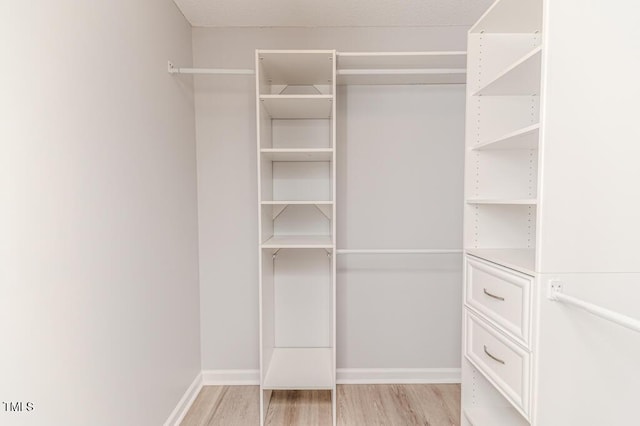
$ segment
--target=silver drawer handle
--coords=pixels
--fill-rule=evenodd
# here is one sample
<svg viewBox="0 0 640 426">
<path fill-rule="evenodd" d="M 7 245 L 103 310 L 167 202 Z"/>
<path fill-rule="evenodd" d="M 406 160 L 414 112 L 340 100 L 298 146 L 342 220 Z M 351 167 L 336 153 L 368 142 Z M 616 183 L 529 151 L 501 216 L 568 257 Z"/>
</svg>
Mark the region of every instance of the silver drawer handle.
<svg viewBox="0 0 640 426">
<path fill-rule="evenodd" d="M 488 292 L 486 288 L 483 289 L 484 294 L 495 299 L 502 301 L 506 300 L 505 299 L 504 297 L 501 297 L 493 294 L 489 292 Z"/>
<path fill-rule="evenodd" d="M 484 350 L 485 354 L 495 361 L 499 363 L 504 365 L 505 363 L 505 361 L 498 358 L 491 354 L 487 349 L 486 345 L 484 345 Z"/>
</svg>

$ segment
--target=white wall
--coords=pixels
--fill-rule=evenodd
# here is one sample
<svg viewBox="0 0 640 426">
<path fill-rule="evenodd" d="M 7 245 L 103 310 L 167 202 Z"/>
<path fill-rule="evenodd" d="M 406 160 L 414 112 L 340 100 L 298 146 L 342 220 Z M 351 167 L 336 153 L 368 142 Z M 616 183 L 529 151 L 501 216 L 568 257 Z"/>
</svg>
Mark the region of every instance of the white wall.
<svg viewBox="0 0 640 426">
<path fill-rule="evenodd" d="M 461 248 L 464 117 L 464 87 L 410 87 L 351 87 L 338 92 L 338 246 L 358 248 Z M 202 369 L 258 369 L 257 218 L 256 196 L 255 97 L 253 78 L 248 76 L 198 77 L 195 81 L 200 242 Z M 339 260 L 338 303 L 338 368 L 457 368 L 460 362 L 460 256 L 433 257 L 352 257 Z M 335 49 L 346 51 L 466 50 L 466 27 L 440 28 L 279 28 L 193 28 L 194 65 L 200 67 L 254 68 L 254 49 Z"/>
<path fill-rule="evenodd" d="M 166 61 L 170 58 L 180 64 L 191 64 L 191 29 L 171 0 L 108 1 L 102 2 L 37 0 L 26 2 L 1 2 L 0 107 L 0 357 L 0 401 L 34 403 L 34 411 L 8 414 L 0 403 L 0 425 L 157 425 L 164 422 L 200 369 L 197 245 L 196 167 L 192 81 L 168 75 Z"/>
</svg>

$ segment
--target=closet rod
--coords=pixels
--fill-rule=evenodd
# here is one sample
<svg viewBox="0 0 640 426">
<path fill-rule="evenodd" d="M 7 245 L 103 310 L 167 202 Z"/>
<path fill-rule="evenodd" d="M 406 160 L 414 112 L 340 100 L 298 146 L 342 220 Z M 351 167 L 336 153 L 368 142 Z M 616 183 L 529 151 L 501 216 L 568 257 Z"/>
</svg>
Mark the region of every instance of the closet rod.
<svg viewBox="0 0 640 426">
<path fill-rule="evenodd" d="M 181 68 L 175 67 L 170 60 L 168 63 L 168 72 L 171 74 L 200 74 L 223 75 L 255 75 L 255 71 L 251 69 L 228 69 L 206 68 Z"/>
<path fill-rule="evenodd" d="M 464 251 L 461 249 L 337 249 L 336 252 L 338 254 L 454 254 L 461 253 Z"/>
<path fill-rule="evenodd" d="M 411 68 L 407 69 L 336 69 L 336 75 L 433 75 L 456 74 L 466 74 L 466 69 L 462 68 L 444 69 L 446 68 L 432 68 L 424 69 Z"/>
<path fill-rule="evenodd" d="M 563 287 L 561 282 L 557 280 L 551 280 L 549 284 L 550 286 L 550 290 L 548 296 L 549 300 L 560 302 L 580 308 L 596 316 L 612 322 L 629 329 L 640 332 L 640 320 L 633 318 L 580 299 L 563 293 Z"/>
</svg>

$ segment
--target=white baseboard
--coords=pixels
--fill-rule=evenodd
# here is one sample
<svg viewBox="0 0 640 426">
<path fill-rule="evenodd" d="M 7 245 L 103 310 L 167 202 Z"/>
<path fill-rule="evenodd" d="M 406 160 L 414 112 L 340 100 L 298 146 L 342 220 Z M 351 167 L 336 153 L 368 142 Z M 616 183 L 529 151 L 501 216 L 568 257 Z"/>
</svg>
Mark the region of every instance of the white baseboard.
<svg viewBox="0 0 640 426">
<path fill-rule="evenodd" d="M 337 369 L 337 384 L 428 384 L 461 383 L 461 368 L 375 368 L 371 369 L 361 368 L 346 368 L 342 369 Z"/>
<path fill-rule="evenodd" d="M 457 368 L 427 368 L 423 369 L 409 368 L 379 368 L 375 369 L 351 368 L 351 369 L 337 369 L 337 384 L 422 384 L 461 383 L 461 370 Z M 241 370 L 233 370 L 205 370 L 199 373 L 180 400 L 175 408 L 163 426 L 179 426 L 203 386 L 225 385 L 229 386 L 238 385 L 259 385 L 259 370 L 255 369 Z"/>
<path fill-rule="evenodd" d="M 241 370 L 230 369 L 228 370 L 205 370 L 202 372 L 203 384 L 204 386 L 227 385 L 259 385 L 260 381 L 259 370 L 255 369 Z"/>
<path fill-rule="evenodd" d="M 202 373 L 198 373 L 195 379 L 186 391 L 163 426 L 179 426 L 199 393 L 203 385 Z"/>
<path fill-rule="evenodd" d="M 359 368 L 337 369 L 337 384 L 420 384 L 461 383 L 461 370 L 457 368 L 375 368 L 371 369 Z M 202 379 L 204 386 L 223 385 L 259 385 L 259 372 L 256 368 L 246 370 L 203 370 Z"/>
</svg>

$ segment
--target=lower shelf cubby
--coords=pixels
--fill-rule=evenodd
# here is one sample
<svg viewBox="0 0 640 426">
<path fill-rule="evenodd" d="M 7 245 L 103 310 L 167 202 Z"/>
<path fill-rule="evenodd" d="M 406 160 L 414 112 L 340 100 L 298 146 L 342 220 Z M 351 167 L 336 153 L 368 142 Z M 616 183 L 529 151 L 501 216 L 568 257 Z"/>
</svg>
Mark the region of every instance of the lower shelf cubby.
<svg viewBox="0 0 640 426">
<path fill-rule="evenodd" d="M 285 389 L 289 390 L 322 389 L 332 389 L 334 385 L 332 354 L 332 348 L 274 348 L 269 363 L 266 367 L 266 373 L 262 389 Z"/>
<path fill-rule="evenodd" d="M 329 248 L 266 248 L 263 243 L 262 258 L 261 300 L 262 362 L 262 389 L 267 390 L 330 390 L 335 388 L 335 356 L 334 345 L 335 291 L 333 283 L 333 249 Z"/>
</svg>

